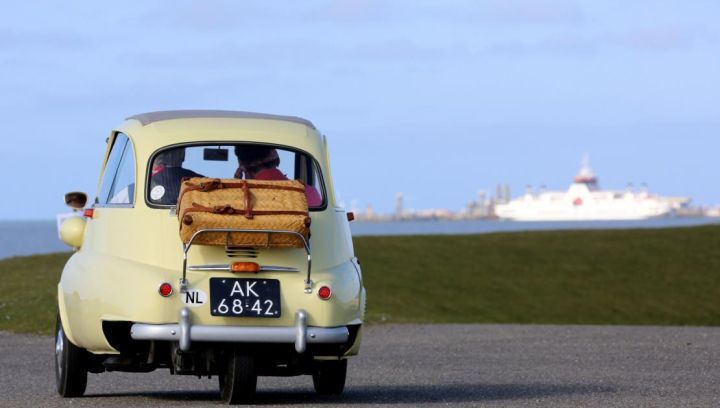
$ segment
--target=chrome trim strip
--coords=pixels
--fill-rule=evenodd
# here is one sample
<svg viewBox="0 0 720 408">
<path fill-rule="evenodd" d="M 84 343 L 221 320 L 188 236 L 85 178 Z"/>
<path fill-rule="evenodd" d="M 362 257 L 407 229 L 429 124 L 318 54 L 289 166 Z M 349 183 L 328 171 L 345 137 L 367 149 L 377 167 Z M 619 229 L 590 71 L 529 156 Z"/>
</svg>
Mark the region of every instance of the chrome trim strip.
<svg viewBox="0 0 720 408">
<path fill-rule="evenodd" d="M 189 266 L 188 269 L 194 271 L 205 271 L 209 272 L 214 271 L 224 271 L 228 272 L 231 271 L 230 266 L 231 265 L 216 264 L 212 265 L 199 265 Z M 299 272 L 300 270 L 294 267 L 277 266 L 267 265 L 260 265 L 260 272 Z"/>
<path fill-rule="evenodd" d="M 346 326 L 327 328 L 305 326 L 307 315 L 304 311 L 297 311 L 296 316 L 296 324 L 292 327 L 233 326 L 221 326 L 199 325 L 189 326 L 185 332 L 189 334 L 189 339 L 183 340 L 182 326 L 178 324 L 150 324 L 136 323 L 131 326 L 131 337 L 136 340 L 180 341 L 182 350 L 183 342 L 189 348 L 191 341 L 214 342 L 259 343 L 275 343 L 294 344 L 298 354 L 306 351 L 306 344 L 343 344 L 349 340 L 349 332 Z M 304 331 L 304 336 L 300 334 Z"/>
<path fill-rule="evenodd" d="M 268 266 L 263 265 L 260 269 L 260 272 L 297 272 L 301 271 L 297 268 L 293 267 L 275 266 L 267 265 Z"/>
<path fill-rule="evenodd" d="M 230 265 L 215 264 L 213 265 L 199 265 L 189 266 L 188 269 L 194 271 L 230 271 Z"/>
</svg>

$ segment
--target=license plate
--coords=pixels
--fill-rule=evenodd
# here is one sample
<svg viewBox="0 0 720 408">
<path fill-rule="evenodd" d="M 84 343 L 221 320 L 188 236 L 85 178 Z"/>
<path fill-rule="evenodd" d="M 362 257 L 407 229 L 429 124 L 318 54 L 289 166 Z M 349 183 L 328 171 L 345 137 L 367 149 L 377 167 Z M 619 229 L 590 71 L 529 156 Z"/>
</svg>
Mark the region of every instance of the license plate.
<svg viewBox="0 0 720 408">
<path fill-rule="evenodd" d="M 210 278 L 211 316 L 232 316 L 276 318 L 280 317 L 280 289 L 279 280 L 269 279 L 220 278 Z"/>
</svg>

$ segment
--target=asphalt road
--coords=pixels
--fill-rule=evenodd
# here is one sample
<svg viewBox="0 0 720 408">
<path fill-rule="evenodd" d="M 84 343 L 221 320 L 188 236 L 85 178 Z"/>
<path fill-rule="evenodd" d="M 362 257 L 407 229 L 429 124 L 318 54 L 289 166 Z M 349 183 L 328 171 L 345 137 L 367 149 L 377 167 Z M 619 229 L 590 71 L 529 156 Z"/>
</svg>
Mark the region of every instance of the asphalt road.
<svg viewBox="0 0 720 408">
<path fill-rule="evenodd" d="M 350 363 L 346 392 L 341 397 L 321 398 L 314 394 L 310 377 L 275 378 L 261 377 L 258 384 L 257 404 L 265 406 L 320 405 L 325 407 L 362 405 L 383 406 L 444 406 L 659 407 L 720 407 L 720 328 L 557 326 L 500 325 L 388 325 L 370 327 L 366 331 L 361 355 Z M 0 333 L 0 406 L 8 407 L 205 406 L 221 405 L 215 380 L 170 375 L 166 370 L 145 374 L 107 373 L 90 375 L 86 398 L 63 400 L 54 392 L 53 339 L 46 337 Z"/>
</svg>

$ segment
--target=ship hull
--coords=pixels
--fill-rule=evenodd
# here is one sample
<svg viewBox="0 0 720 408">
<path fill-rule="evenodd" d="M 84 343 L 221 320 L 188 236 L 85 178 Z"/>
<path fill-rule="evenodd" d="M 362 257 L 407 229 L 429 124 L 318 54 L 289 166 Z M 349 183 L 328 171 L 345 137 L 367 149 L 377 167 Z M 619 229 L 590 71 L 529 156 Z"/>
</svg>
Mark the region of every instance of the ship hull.
<svg viewBox="0 0 720 408">
<path fill-rule="evenodd" d="M 567 192 L 547 192 L 536 195 L 529 194 L 505 204 L 496 205 L 495 211 L 498 218 L 519 221 L 619 221 L 640 220 L 666 216 L 672 213 L 672 204 L 666 200 L 646 194 L 639 194 L 610 191 L 592 191 L 584 184 L 573 184 Z"/>
<path fill-rule="evenodd" d="M 674 209 L 681 208 L 689 203 L 689 198 L 677 197 L 662 197 L 650 194 L 645 189 L 635 193 L 631 188 L 624 191 L 600 190 L 597 185 L 597 180 L 589 166 L 589 159 L 585 157 L 580 171 L 567 191 L 543 191 L 536 195 L 530 190 L 523 196 L 506 203 L 496 204 L 495 213 L 501 219 L 520 221 L 624 221 L 641 220 L 666 216 L 672 213 Z"/>
<path fill-rule="evenodd" d="M 498 215 L 499 218 L 514 221 L 537 222 L 551 222 L 574 221 L 632 221 L 663 217 L 669 215 L 669 212 L 657 215 L 618 214 L 600 214 L 596 213 L 590 214 L 575 214 L 571 213 L 561 214 L 546 214 L 548 213 L 526 214 Z"/>
</svg>

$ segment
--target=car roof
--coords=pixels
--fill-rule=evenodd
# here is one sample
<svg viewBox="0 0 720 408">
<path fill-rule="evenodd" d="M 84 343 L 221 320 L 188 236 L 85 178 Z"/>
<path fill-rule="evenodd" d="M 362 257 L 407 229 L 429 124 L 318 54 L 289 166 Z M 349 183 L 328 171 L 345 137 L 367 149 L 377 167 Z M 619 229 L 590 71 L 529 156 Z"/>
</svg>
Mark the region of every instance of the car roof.
<svg viewBox="0 0 720 408">
<path fill-rule="evenodd" d="M 214 110 L 180 110 L 176 111 L 162 111 L 145 113 L 132 116 L 113 129 L 113 134 L 120 132 L 126 134 L 131 140 L 135 149 L 136 157 L 141 158 L 149 157 L 157 150 L 168 146 L 191 143 L 209 143 L 213 144 L 228 142 L 269 143 L 280 146 L 286 146 L 304 151 L 317 159 L 325 154 L 325 138 L 311 122 L 297 117 L 234 111 Z"/>
<path fill-rule="evenodd" d="M 180 119 L 205 118 L 230 118 L 259 119 L 276 120 L 297 123 L 316 129 L 313 123 L 306 119 L 294 116 L 277 115 L 242 111 L 216 110 L 170 110 L 168 111 L 159 111 L 136 114 L 125 119 L 130 120 L 137 120 L 144 126 L 161 121 Z"/>
</svg>

